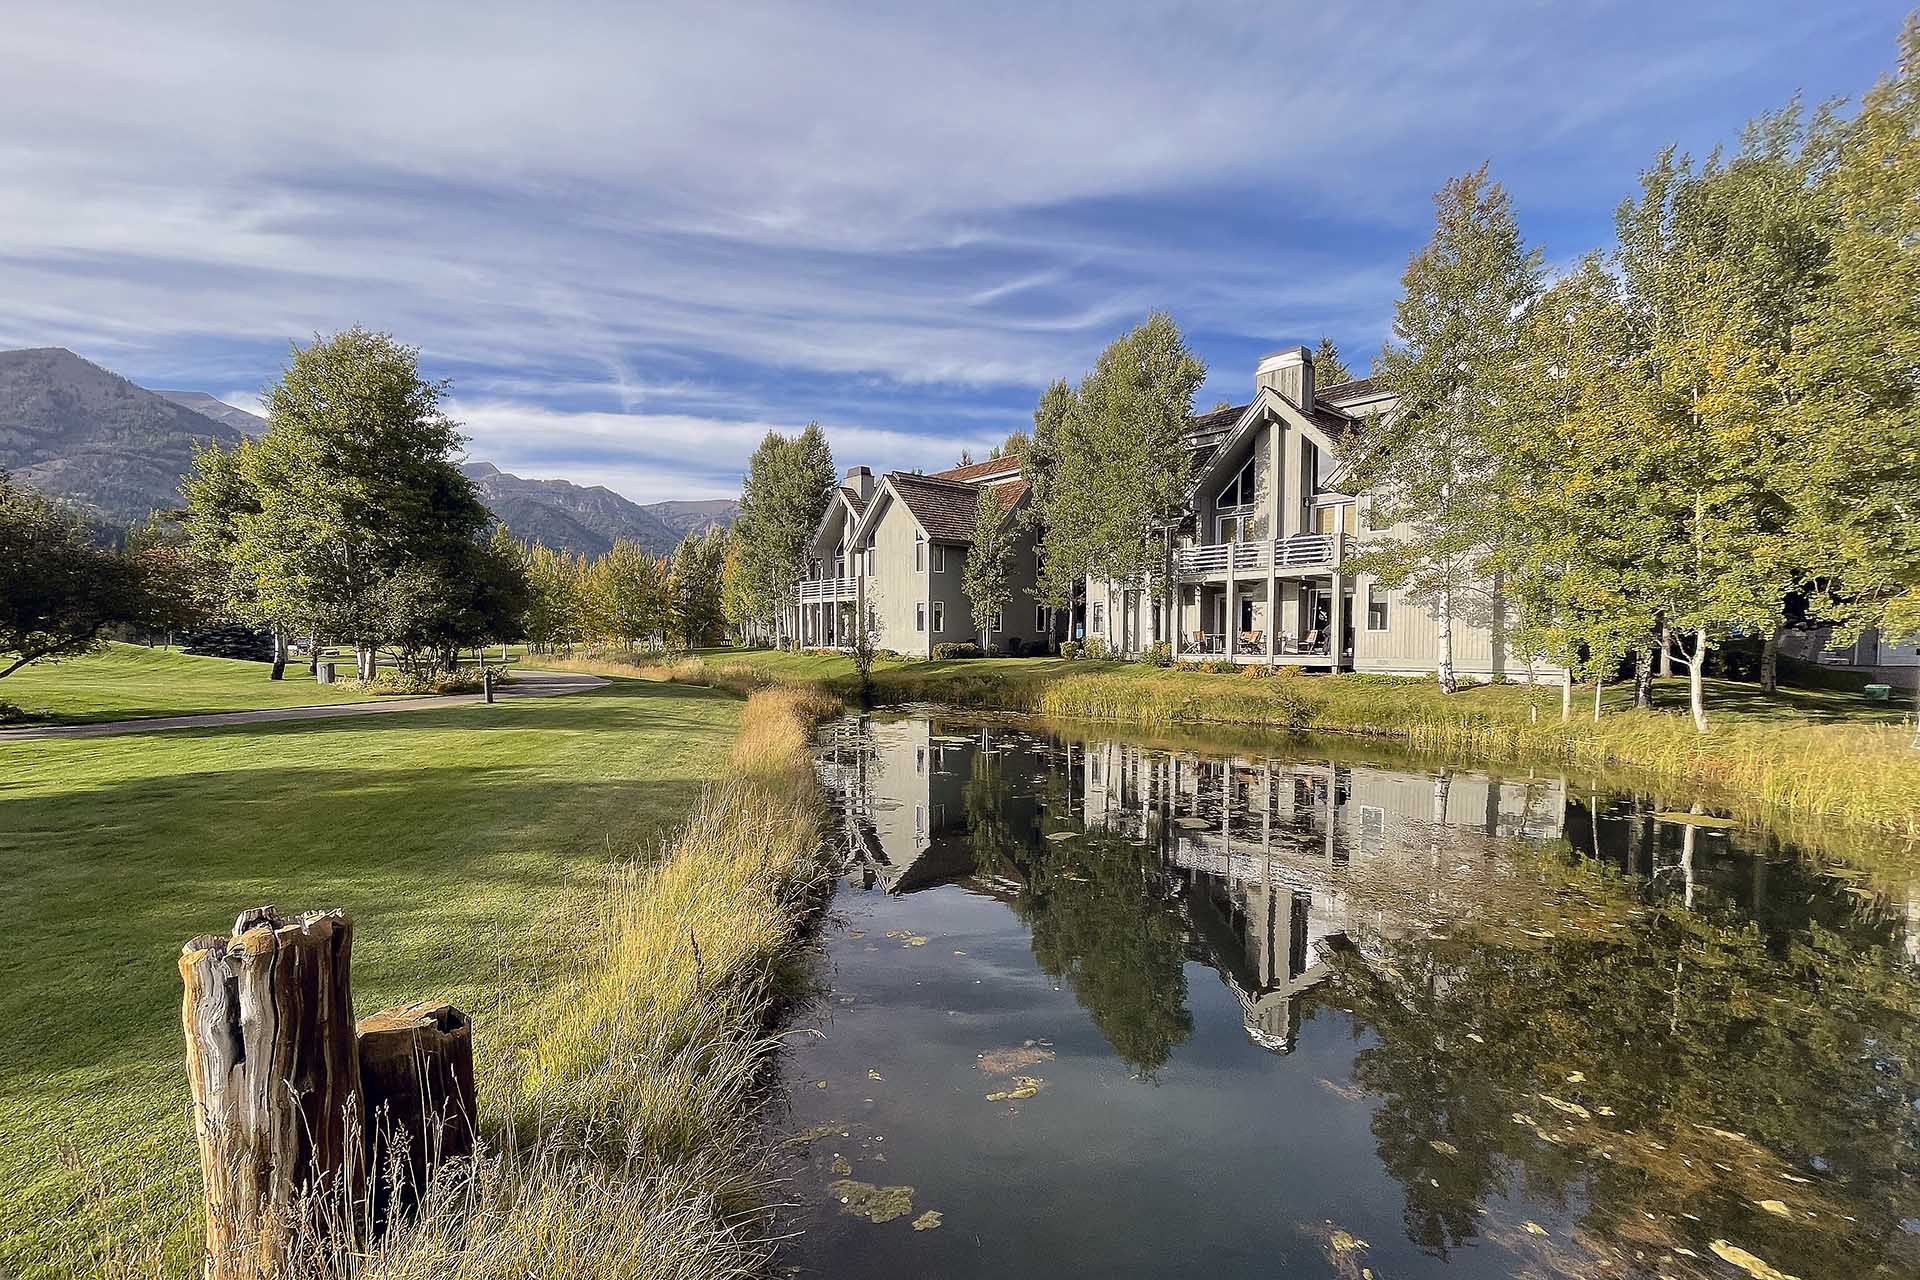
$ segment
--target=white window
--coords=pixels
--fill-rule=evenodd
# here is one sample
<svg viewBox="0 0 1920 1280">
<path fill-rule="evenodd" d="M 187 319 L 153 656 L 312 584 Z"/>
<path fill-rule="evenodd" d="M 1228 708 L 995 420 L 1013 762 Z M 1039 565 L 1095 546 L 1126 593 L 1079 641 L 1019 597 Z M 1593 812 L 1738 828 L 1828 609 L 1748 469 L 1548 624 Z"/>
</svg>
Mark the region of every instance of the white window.
<svg viewBox="0 0 1920 1280">
<path fill-rule="evenodd" d="M 1002 615 L 1000 609 L 995 609 L 991 614 L 989 621 L 988 629 L 990 633 L 998 633 L 1003 630 Z"/>
<path fill-rule="evenodd" d="M 917 775 L 924 775 L 926 764 L 926 750 L 924 747 L 916 748 L 915 757 L 915 771 Z"/>
<path fill-rule="evenodd" d="M 946 569 L 946 546 L 939 544 L 935 544 L 932 549 L 932 571 L 936 573 L 944 573 Z"/>
<path fill-rule="evenodd" d="M 1255 501 L 1256 461 L 1252 456 L 1235 476 L 1220 492 L 1216 504 L 1223 509 L 1250 505 Z"/>
<path fill-rule="evenodd" d="M 924 632 L 926 628 L 926 605 L 918 602 L 915 607 L 915 632 Z"/>
<path fill-rule="evenodd" d="M 933 633 L 939 633 L 943 632 L 944 610 L 943 604 L 936 602 L 933 606 Z"/>
<path fill-rule="evenodd" d="M 1386 588 L 1377 584 L 1373 584 L 1368 587 L 1366 629 L 1370 632 L 1383 632 L 1389 630 L 1389 594 Z"/>
<path fill-rule="evenodd" d="M 1047 623 L 1046 610 L 1044 606 L 1037 605 L 1035 615 L 1035 631 L 1045 634 Z"/>
<path fill-rule="evenodd" d="M 923 534 L 916 531 L 914 537 L 914 572 L 922 572 L 926 569 L 925 556 L 925 540 Z"/>
<path fill-rule="evenodd" d="M 1103 633 L 1105 620 L 1104 604 L 1097 602 L 1092 605 L 1091 620 L 1091 632 L 1096 633 Z"/>
</svg>

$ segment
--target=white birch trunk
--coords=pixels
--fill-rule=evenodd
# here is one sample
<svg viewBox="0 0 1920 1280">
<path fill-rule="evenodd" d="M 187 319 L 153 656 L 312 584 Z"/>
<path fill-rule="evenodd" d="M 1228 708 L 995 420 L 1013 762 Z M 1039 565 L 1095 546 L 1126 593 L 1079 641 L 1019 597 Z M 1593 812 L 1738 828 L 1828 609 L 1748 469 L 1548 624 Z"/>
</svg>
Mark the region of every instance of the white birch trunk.
<svg viewBox="0 0 1920 1280">
<path fill-rule="evenodd" d="M 1704 702 L 1704 663 L 1708 645 L 1708 638 L 1705 630 L 1698 630 L 1695 634 L 1695 650 L 1689 669 L 1689 693 L 1691 713 L 1696 731 L 1703 734 L 1708 731 L 1708 720 Z"/>
</svg>

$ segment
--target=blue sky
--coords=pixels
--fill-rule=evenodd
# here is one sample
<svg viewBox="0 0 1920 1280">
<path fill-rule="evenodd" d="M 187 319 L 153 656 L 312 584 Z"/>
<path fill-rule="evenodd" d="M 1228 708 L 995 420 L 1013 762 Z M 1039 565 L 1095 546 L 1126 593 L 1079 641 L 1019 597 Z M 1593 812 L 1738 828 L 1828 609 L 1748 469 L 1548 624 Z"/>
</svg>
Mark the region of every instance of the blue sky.
<svg viewBox="0 0 1920 1280">
<path fill-rule="evenodd" d="M 65 345 L 146 385 L 202 388 L 244 406 L 279 369 L 289 342 L 360 322 L 422 347 L 430 374 L 450 377 L 474 455 L 520 473 L 605 484 L 637 500 L 730 495 L 759 436 L 820 420 L 842 466 L 941 467 L 1023 425 L 1048 379 L 1079 376 L 1106 342 L 1157 306 L 1173 313 L 1212 372 L 1199 401 L 1244 398 L 1260 353 L 1328 334 L 1361 366 L 1387 335 L 1401 270 L 1430 227 L 1432 191 L 1485 160 L 1513 193 L 1524 232 L 1558 263 L 1605 242 L 1613 208 L 1663 144 L 1704 152 L 1798 90 L 1810 101 L 1858 93 L 1892 65 L 1902 4 L 1001 4 L 581 5 L 97 5 L 71 1 L 9 12 L 0 120 L 0 347 Z"/>
</svg>

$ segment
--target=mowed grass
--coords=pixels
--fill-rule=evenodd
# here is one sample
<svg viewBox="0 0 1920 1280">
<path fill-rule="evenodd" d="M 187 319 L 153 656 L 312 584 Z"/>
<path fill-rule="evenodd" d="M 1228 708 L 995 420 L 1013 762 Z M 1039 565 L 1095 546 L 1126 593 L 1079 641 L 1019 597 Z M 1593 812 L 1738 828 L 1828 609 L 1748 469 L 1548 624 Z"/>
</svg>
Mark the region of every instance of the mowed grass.
<svg viewBox="0 0 1920 1280">
<path fill-rule="evenodd" d="M 724 768 L 743 704 L 720 691 L 628 681 L 564 697 L 351 719 L 0 745 L 0 864 L 8 871 L 0 927 L 9 944 L 0 963 L 0 1275 L 57 1276 L 95 1269 L 103 1241 L 160 1238 L 169 1275 L 195 1272 L 197 1178 L 183 1070 L 176 956 L 188 936 L 225 931 L 241 908 L 269 902 L 286 911 L 339 906 L 355 917 L 354 982 L 359 1013 L 412 997 L 446 997 L 474 1014 L 479 1058 L 497 1052 L 513 1006 L 546 998 L 559 974 L 572 972 L 605 897 L 609 863 L 657 852 Z M 104 708 L 102 694 L 44 689 L 62 706 Z M 228 685 L 219 671 L 207 676 L 199 708 Z"/>
<path fill-rule="evenodd" d="M 375 700 L 374 696 L 342 685 L 324 686 L 312 679 L 304 663 L 289 664 L 281 681 L 271 681 L 267 663 L 184 655 L 174 651 L 113 643 L 103 651 L 59 662 L 31 664 L 0 681 L 0 700 L 21 708 L 33 723 L 78 723 Z"/>
</svg>

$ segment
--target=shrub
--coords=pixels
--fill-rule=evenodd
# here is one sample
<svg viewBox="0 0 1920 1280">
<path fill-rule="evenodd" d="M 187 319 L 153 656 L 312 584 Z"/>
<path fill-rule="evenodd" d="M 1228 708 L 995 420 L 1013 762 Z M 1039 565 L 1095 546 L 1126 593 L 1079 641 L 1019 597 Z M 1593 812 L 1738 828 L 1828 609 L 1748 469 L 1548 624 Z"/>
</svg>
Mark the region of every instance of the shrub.
<svg viewBox="0 0 1920 1280">
<path fill-rule="evenodd" d="M 1016 636 L 1007 636 L 1003 646 L 1005 656 L 1017 658 L 1023 656 L 1025 646 L 1022 640 Z"/>
<path fill-rule="evenodd" d="M 1064 660 L 1075 661 L 1080 657 L 1081 651 L 1080 645 L 1072 641 L 1066 641 L 1060 647 L 1060 655 Z"/>
<path fill-rule="evenodd" d="M 1154 667 L 1163 668 L 1172 667 L 1173 661 L 1170 643 L 1162 641 L 1151 645 L 1143 652 L 1141 660 L 1146 664 Z"/>
<path fill-rule="evenodd" d="M 480 668 L 469 668 L 427 676 L 406 674 L 392 668 L 380 669 L 372 680 L 343 682 L 350 687 L 361 691 L 378 694 L 443 695 L 481 692 L 483 685 Z M 494 683 L 496 689 L 503 687 L 511 681 L 505 670 L 495 668 Z"/>
<path fill-rule="evenodd" d="M 1254 664 L 1243 667 L 1243 674 L 1249 678 L 1262 679 L 1272 678 L 1275 674 L 1277 669 L 1271 665 L 1263 664 Z"/>
<path fill-rule="evenodd" d="M 1104 638 L 1096 635 L 1086 637 L 1081 648 L 1082 656 L 1088 659 L 1099 660 L 1110 660 L 1115 656 L 1112 648 Z"/>
<path fill-rule="evenodd" d="M 979 645 L 968 642 L 956 642 L 935 645 L 932 650 L 932 659 L 941 660 L 977 658 L 983 656 Z"/>
</svg>

